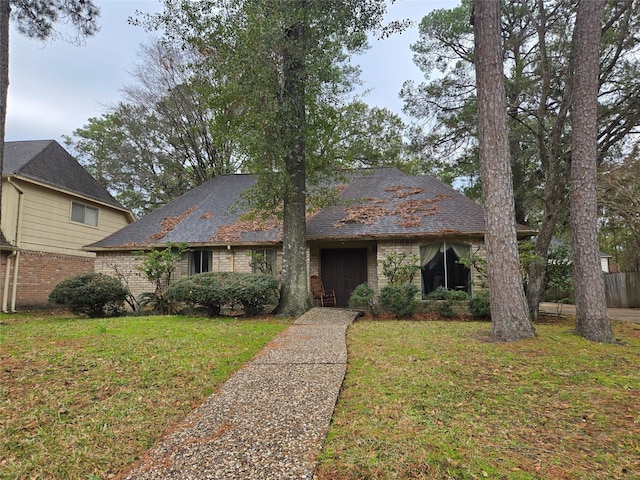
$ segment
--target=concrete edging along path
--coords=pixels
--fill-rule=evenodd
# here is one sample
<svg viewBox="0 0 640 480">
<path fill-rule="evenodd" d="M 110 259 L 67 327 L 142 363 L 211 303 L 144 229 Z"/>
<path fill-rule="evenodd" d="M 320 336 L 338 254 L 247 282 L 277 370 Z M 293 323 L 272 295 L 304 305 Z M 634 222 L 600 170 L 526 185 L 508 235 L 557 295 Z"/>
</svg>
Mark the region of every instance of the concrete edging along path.
<svg viewBox="0 0 640 480">
<path fill-rule="evenodd" d="M 352 311 L 329 308 L 314 308 L 302 316 L 291 326 L 266 345 L 256 357 L 230 378 L 180 425 L 169 433 L 121 478 L 129 480 L 140 479 L 313 479 L 317 456 L 323 444 L 346 371 L 347 356 L 346 330 L 358 314 Z"/>
</svg>

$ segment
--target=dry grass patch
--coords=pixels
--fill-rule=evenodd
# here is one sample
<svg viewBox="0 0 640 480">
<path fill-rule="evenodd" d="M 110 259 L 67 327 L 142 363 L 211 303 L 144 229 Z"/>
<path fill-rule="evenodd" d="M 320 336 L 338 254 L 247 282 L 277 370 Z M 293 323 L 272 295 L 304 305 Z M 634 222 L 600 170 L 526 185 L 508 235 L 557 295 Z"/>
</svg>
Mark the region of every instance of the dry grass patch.
<svg viewBox="0 0 640 480">
<path fill-rule="evenodd" d="M 354 324 L 349 331 L 349 368 L 318 469 L 318 480 L 363 479 L 483 479 L 621 479 L 640 478 L 640 374 L 640 325 L 615 323 L 614 330 L 624 344 L 618 346 L 595 344 L 572 333 L 573 324 L 567 323 L 537 325 L 538 338 L 509 344 L 491 343 L 478 340 L 488 334 L 489 324 L 473 322 L 392 322 L 366 321 Z"/>
<path fill-rule="evenodd" d="M 135 461 L 143 451 L 155 444 L 163 432 L 186 416 L 235 371 L 288 324 L 281 321 L 253 319 L 242 320 L 177 317 L 125 317 L 100 320 L 21 315 L 2 317 L 0 328 L 0 479 L 95 479 L 110 478 Z"/>
</svg>

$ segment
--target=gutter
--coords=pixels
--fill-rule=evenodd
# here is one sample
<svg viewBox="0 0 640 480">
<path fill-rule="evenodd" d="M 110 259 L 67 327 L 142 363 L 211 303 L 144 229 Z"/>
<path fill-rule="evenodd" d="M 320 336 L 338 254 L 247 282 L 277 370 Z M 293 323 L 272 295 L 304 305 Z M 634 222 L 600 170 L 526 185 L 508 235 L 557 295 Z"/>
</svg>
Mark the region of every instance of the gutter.
<svg viewBox="0 0 640 480">
<path fill-rule="evenodd" d="M 16 248 L 7 258 L 5 273 L 2 310 L 6 313 L 8 312 L 7 306 L 9 289 L 11 260 L 15 258 L 12 289 L 11 296 L 11 312 L 16 312 L 17 287 L 20 255 L 20 246 L 22 230 L 23 200 L 24 191 L 17 185 L 13 181 L 12 177 L 8 176 L 8 183 L 15 188 L 18 193 L 18 205 L 16 223 L 16 230 L 14 244 Z"/>
</svg>

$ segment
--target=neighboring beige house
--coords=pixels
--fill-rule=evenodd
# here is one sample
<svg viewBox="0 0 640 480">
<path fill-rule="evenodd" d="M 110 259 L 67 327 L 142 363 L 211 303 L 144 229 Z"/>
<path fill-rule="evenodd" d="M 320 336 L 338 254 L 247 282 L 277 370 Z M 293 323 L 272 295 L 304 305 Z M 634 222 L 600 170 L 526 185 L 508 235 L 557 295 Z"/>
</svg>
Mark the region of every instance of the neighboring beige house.
<svg viewBox="0 0 640 480">
<path fill-rule="evenodd" d="M 346 203 L 309 213 L 307 217 L 308 275 L 320 274 L 327 290 L 335 290 L 338 306 L 346 306 L 354 288 L 365 281 L 377 291 L 388 282 L 382 273 L 382 262 L 391 252 L 415 254 L 421 261 L 421 274 L 413 279 L 425 295 L 439 286 L 466 291 L 471 295 L 478 280 L 477 273 L 458 263 L 457 259 L 470 253 L 484 256 L 484 220 L 482 207 L 455 190 L 430 176 L 408 176 L 394 168 L 381 168 L 365 171 L 353 172 L 344 184 L 335 187 Z M 114 275 L 116 270 L 129 276 L 129 285 L 135 296 L 154 287 L 135 274 L 136 251 L 167 247 L 167 242 L 188 243 L 191 249 L 174 278 L 209 271 L 228 271 L 251 272 L 261 268 L 279 276 L 282 266 L 282 231 L 280 222 L 274 219 L 254 220 L 244 217 L 237 207 L 241 194 L 256 183 L 256 175 L 224 175 L 218 176 L 109 236 L 84 248 L 96 254 L 96 271 Z M 533 231 L 520 228 L 521 236 L 531 235 Z M 263 261 L 261 266 L 252 254 L 259 253 Z"/>
<path fill-rule="evenodd" d="M 95 253 L 83 250 L 83 246 L 101 239 L 134 221 L 133 214 L 118 203 L 65 149 L 54 140 L 6 142 L 4 150 L 4 166 L 2 180 L 2 211 L 0 245 L 0 276 L 2 283 L 0 290 L 3 311 L 46 306 L 48 294 L 58 282 L 70 276 L 93 270 Z"/>
</svg>

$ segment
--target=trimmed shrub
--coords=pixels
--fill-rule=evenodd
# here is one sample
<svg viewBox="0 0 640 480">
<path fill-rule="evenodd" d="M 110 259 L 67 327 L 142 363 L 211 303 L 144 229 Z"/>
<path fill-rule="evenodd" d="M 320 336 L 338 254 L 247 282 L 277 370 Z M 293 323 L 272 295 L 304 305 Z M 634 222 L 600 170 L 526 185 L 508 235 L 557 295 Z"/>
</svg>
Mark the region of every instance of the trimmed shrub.
<svg viewBox="0 0 640 480">
<path fill-rule="evenodd" d="M 274 305 L 278 303 L 278 282 L 276 278 L 270 275 L 242 273 L 236 272 L 209 272 L 180 279 L 167 288 L 166 295 L 169 300 L 176 302 L 182 302 L 192 306 L 196 305 L 205 307 L 209 316 L 218 316 L 223 307 L 232 308 L 242 308 L 245 314 L 254 315 L 263 312 L 266 305 Z"/>
<path fill-rule="evenodd" d="M 75 314 L 87 315 L 92 318 L 115 316 L 122 311 L 128 291 L 117 278 L 100 273 L 88 272 L 71 277 L 58 283 L 50 293 L 48 299 L 52 303 L 66 306 Z"/>
<path fill-rule="evenodd" d="M 234 302 L 240 305 L 246 315 L 256 315 L 262 313 L 267 305 L 277 305 L 279 301 L 279 287 L 277 278 L 271 275 L 265 274 L 237 274 L 240 276 L 236 279 L 238 285 L 235 291 L 235 297 Z"/>
<path fill-rule="evenodd" d="M 198 274 L 180 279 L 167 288 L 166 292 L 167 298 L 172 301 L 185 303 L 192 306 L 198 305 L 206 308 L 209 316 L 218 316 L 223 306 L 228 303 L 229 298 L 225 278 L 229 273 L 225 272 Z"/>
<path fill-rule="evenodd" d="M 472 315 L 477 318 L 491 318 L 489 296 L 487 292 L 481 292 L 472 298 L 469 302 L 469 310 Z"/>
<path fill-rule="evenodd" d="M 440 303 L 439 303 L 436 310 L 439 316 L 446 318 L 453 318 L 458 317 L 452 306 L 452 301 L 446 300 Z"/>
<path fill-rule="evenodd" d="M 426 295 L 426 300 L 442 300 L 454 302 L 464 302 L 469 300 L 469 296 L 466 291 L 456 290 L 449 290 L 442 286 Z"/>
<path fill-rule="evenodd" d="M 467 292 L 460 290 L 450 290 L 448 300 L 452 302 L 465 302 L 469 300 L 470 298 L 469 294 Z"/>
<path fill-rule="evenodd" d="M 391 312 L 398 318 L 406 318 L 411 316 L 417 309 L 420 303 L 416 298 L 419 289 L 413 284 L 408 284 L 398 285 L 390 284 L 383 287 L 380 292 L 380 303 L 383 310 Z"/>
<path fill-rule="evenodd" d="M 450 292 L 449 290 L 442 286 L 441 286 L 427 294 L 425 298 L 428 300 L 446 300 L 449 298 Z"/>
<path fill-rule="evenodd" d="M 369 310 L 375 317 L 379 312 L 375 291 L 366 282 L 357 286 L 352 293 L 349 300 L 349 307 Z"/>
</svg>

